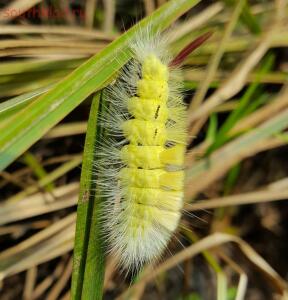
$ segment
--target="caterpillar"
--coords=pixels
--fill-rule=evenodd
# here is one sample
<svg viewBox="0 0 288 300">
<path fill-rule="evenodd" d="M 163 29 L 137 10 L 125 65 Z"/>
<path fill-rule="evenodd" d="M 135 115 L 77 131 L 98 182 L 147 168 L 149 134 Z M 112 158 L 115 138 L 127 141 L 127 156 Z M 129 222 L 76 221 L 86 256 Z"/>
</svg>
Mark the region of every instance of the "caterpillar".
<svg viewBox="0 0 288 300">
<path fill-rule="evenodd" d="M 155 261 L 160 257 L 177 227 L 180 219 L 184 196 L 184 157 L 186 149 L 187 132 L 186 125 L 186 110 L 182 94 L 183 81 L 179 65 L 190 52 L 210 36 L 206 34 L 195 40 L 174 58 L 170 53 L 167 46 L 167 39 L 159 34 L 152 37 L 147 31 L 130 44 L 129 50 L 132 54 L 132 59 L 122 68 L 115 82 L 104 89 L 103 94 L 104 103 L 108 104 L 101 122 L 105 130 L 105 136 L 98 151 L 100 158 L 97 162 L 96 167 L 99 173 L 99 179 L 98 183 L 105 198 L 103 221 L 103 228 L 110 252 L 117 257 L 121 266 L 129 270 L 133 269 L 137 270 L 145 264 Z"/>
</svg>

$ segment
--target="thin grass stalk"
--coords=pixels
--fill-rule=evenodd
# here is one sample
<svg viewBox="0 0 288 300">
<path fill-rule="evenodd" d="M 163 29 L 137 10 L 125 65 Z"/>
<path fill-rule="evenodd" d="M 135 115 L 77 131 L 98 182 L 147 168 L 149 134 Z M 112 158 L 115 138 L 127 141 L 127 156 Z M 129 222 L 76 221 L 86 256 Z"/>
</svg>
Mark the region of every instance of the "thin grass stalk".
<svg viewBox="0 0 288 300">
<path fill-rule="evenodd" d="M 97 140 L 98 130 L 97 122 L 100 102 L 100 93 L 97 93 L 93 99 L 91 107 L 85 143 L 80 185 L 80 191 L 77 212 L 76 230 L 75 239 L 73 267 L 71 299 L 81 299 L 82 292 L 91 296 L 83 299 L 101 299 L 104 279 L 104 254 L 102 240 L 99 229 L 100 228 L 99 219 L 101 199 L 96 196 L 96 183 L 93 173 L 93 163 L 95 156 L 95 144 Z M 88 271 L 91 267 L 97 272 Z M 84 276 L 87 281 L 84 283 Z M 84 284 L 86 289 L 84 292 Z M 87 282 L 90 278 L 90 283 Z"/>
</svg>

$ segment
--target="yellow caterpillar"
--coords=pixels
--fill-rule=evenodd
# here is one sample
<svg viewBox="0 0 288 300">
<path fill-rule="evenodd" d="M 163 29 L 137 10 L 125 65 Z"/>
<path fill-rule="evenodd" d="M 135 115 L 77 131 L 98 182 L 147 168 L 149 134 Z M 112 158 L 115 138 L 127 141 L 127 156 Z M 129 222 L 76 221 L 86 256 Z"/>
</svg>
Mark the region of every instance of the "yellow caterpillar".
<svg viewBox="0 0 288 300">
<path fill-rule="evenodd" d="M 104 229 L 107 236 L 110 251 L 119 258 L 120 264 L 127 269 L 136 269 L 160 257 L 177 227 L 180 219 L 184 193 L 184 157 L 186 146 L 186 110 L 181 96 L 182 80 L 179 70 L 167 49 L 167 42 L 159 36 L 152 38 L 147 34 L 142 36 L 130 46 L 134 57 L 123 69 L 117 80 L 105 90 L 105 100 L 109 103 L 108 112 L 103 122 L 111 137 L 104 142 L 100 152 L 101 160 L 99 165 L 102 191 L 106 194 L 104 224 Z"/>
</svg>

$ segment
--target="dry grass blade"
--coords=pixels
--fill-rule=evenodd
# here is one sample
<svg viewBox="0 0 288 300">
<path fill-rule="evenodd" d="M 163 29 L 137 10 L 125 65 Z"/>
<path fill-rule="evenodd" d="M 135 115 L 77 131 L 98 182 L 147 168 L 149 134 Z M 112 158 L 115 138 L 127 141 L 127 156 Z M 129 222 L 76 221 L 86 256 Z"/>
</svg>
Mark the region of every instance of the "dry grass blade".
<svg viewBox="0 0 288 300">
<path fill-rule="evenodd" d="M 257 46 L 253 47 L 253 50 L 247 58 L 242 62 L 238 66 L 232 73 L 226 82 L 225 82 L 207 99 L 203 105 L 193 112 L 190 112 L 188 119 L 189 124 L 198 119 L 206 115 L 215 107 L 233 96 L 242 89 L 246 82 L 246 78 L 250 71 L 254 68 L 264 55 L 270 47 L 271 37 L 273 35 L 273 31 L 265 33 L 265 35 Z"/>
<path fill-rule="evenodd" d="M 72 274 L 72 268 L 73 262 L 72 258 L 70 258 L 63 273 L 60 278 L 49 293 L 46 298 L 46 300 L 55 300 L 59 299 L 59 296 L 62 290 L 63 290 Z"/>
<path fill-rule="evenodd" d="M 241 272 L 240 275 L 237 291 L 236 297 L 235 300 L 244 300 L 245 294 L 247 289 L 248 281 L 247 275 L 243 272 Z"/>
<path fill-rule="evenodd" d="M 153 0 L 145 0 L 143 1 L 144 3 L 146 16 L 147 16 L 153 13 L 153 10 L 154 12 L 156 8 Z"/>
<path fill-rule="evenodd" d="M 284 146 L 288 143 L 285 139 L 276 136 L 276 137 L 269 138 L 262 141 L 250 149 L 250 151 L 247 151 L 245 155 L 240 157 L 238 157 L 236 162 L 240 160 L 253 155 L 254 154 L 264 151 L 270 150 L 279 147 Z M 208 148 L 211 144 L 212 143 L 207 140 L 195 147 L 190 151 L 187 154 L 185 160 L 185 164 L 187 167 L 192 166 L 195 160 L 204 156 Z"/>
<path fill-rule="evenodd" d="M 65 46 L 61 47 L 56 47 L 56 46 L 52 48 L 44 47 L 38 47 L 37 50 L 37 54 L 35 54 L 35 49 L 34 47 L 30 48 L 21 48 L 2 50 L 0 48 L 0 57 L 13 56 L 18 56 L 46 58 L 53 57 L 53 56 L 56 58 L 60 56 L 66 56 L 66 58 L 76 58 L 74 57 L 80 58 L 94 55 L 94 54 L 99 52 L 104 47 L 89 48 L 81 48 L 76 47 L 70 48 L 66 48 Z"/>
<path fill-rule="evenodd" d="M 43 280 L 36 286 L 32 295 L 31 300 L 40 298 L 44 293 L 53 283 L 56 280 L 60 277 L 64 270 L 66 261 L 65 260 L 65 256 L 64 256 L 56 267 L 54 271 Z"/>
<path fill-rule="evenodd" d="M 247 288 L 248 282 L 248 278 L 246 274 L 242 268 L 234 261 L 229 257 L 221 251 L 218 251 L 217 254 L 219 256 L 227 263 L 231 266 L 232 269 L 239 273 L 239 280 L 237 289 L 237 293 L 235 299 L 236 300 L 244 300 L 245 295 Z"/>
<path fill-rule="evenodd" d="M 77 199 L 79 188 L 79 183 L 71 183 L 71 184 L 64 186 L 58 188 L 53 191 L 53 196 L 49 193 L 38 193 L 32 196 L 25 198 L 18 202 L 12 203 L 2 204 L 0 212 L 0 223 L 1 225 L 17 221 L 36 216 L 61 209 L 73 206 L 77 204 Z"/>
<path fill-rule="evenodd" d="M 48 184 L 54 181 L 70 171 L 80 165 L 82 161 L 82 157 L 80 156 L 81 157 L 77 157 L 70 161 L 66 162 L 62 165 L 54 170 L 44 177 L 37 182 L 36 184 L 28 186 L 27 188 L 11 197 L 7 200 L 6 199 L 6 203 L 11 203 L 16 202 L 40 190 L 46 186 Z M 51 192 L 51 196 L 55 198 Z"/>
<path fill-rule="evenodd" d="M 268 73 L 263 75 L 259 81 L 261 83 L 267 83 L 284 84 L 286 83 L 288 78 L 286 73 L 280 72 L 274 72 L 272 73 Z M 206 77 L 206 72 L 202 70 L 197 70 L 197 69 L 192 72 L 190 70 L 186 71 L 184 69 L 184 76 L 185 80 L 193 82 L 202 82 Z M 220 71 L 218 70 L 214 75 L 213 79 L 211 84 L 220 84 L 220 85 L 226 81 L 230 75 L 229 73 Z M 252 72 L 246 76 L 246 83 L 253 82 L 257 80 L 258 80 L 257 75 L 257 73 Z M 216 107 L 210 112 L 217 110 L 220 105 Z M 229 103 L 225 103 L 221 105 L 227 104 Z"/>
<path fill-rule="evenodd" d="M 185 209 L 191 211 L 203 210 L 208 209 L 212 209 L 222 207 L 239 205 L 252 204 L 268 202 L 275 201 L 284 200 L 288 199 L 288 190 L 273 191 L 265 190 L 260 191 L 236 195 L 234 195 L 218 198 L 207 200 L 203 200 L 196 203 L 191 204 L 189 203 L 185 204 Z"/>
<path fill-rule="evenodd" d="M 97 4 L 98 1 L 96 0 L 88 0 L 86 1 L 85 10 L 85 26 L 88 28 L 93 28 L 94 19 L 95 11 Z"/>
<path fill-rule="evenodd" d="M 13 275 L 28 269 L 32 267 L 50 260 L 58 256 L 60 256 L 69 251 L 73 249 L 73 242 L 75 231 L 75 223 L 72 224 L 63 229 L 48 239 L 34 245 L 26 251 L 21 252 L 19 256 L 13 256 L 8 259 L 6 257 L 5 261 L 1 260 L 0 263 L 0 280 L 3 280 L 5 277 Z"/>
<path fill-rule="evenodd" d="M 35 284 L 37 277 L 37 267 L 32 267 L 32 268 L 28 270 L 26 274 L 25 285 L 23 293 L 23 298 L 24 300 L 28 300 L 32 299 L 32 296 Z"/>
<path fill-rule="evenodd" d="M 75 14 L 69 5 L 70 4 L 68 0 L 59 0 L 59 5 L 58 3 L 61 13 L 65 13 L 65 19 L 67 23 L 67 24 L 71 25 L 75 25 L 77 21 L 77 18 Z"/>
<path fill-rule="evenodd" d="M 205 116 L 215 107 L 221 103 L 227 100 L 233 96 L 243 88 L 246 82 L 246 77 L 251 71 L 258 63 L 270 47 L 273 39 L 274 34 L 278 31 L 280 26 L 283 19 L 283 10 L 285 10 L 285 2 L 281 1 L 276 7 L 276 11 L 274 21 L 270 29 L 266 32 L 264 34 L 260 40 L 255 46 L 255 50 L 252 50 L 248 57 L 244 61 L 240 63 L 232 73 L 228 79 L 210 96 L 202 106 L 194 111 L 190 111 L 188 118 L 188 123 L 190 124 L 200 118 Z M 199 99 L 203 98 L 204 96 L 199 97 Z"/>
<path fill-rule="evenodd" d="M 218 2 L 216 3 L 211 5 L 202 11 L 192 18 L 174 28 L 169 36 L 169 40 L 171 43 L 175 41 L 203 25 L 205 25 L 207 21 L 208 21 L 223 10 L 224 6 L 222 2 Z"/>
<path fill-rule="evenodd" d="M 12 12 L 18 11 L 21 14 L 28 10 L 34 6 L 42 1 L 43 0 L 15 0 L 7 6 L 0 10 L 0 23 L 6 23 L 13 19 L 17 17 L 18 15 Z"/>
<path fill-rule="evenodd" d="M 136 283 L 131 287 L 127 289 L 120 295 L 116 298 L 116 300 L 120 300 L 133 299 L 138 300 L 142 295 L 148 282 L 149 281 L 141 280 L 143 276 L 143 275 L 147 274 L 151 272 L 154 272 L 154 270 L 153 266 L 149 265 L 145 267 L 141 273 Z"/>
<path fill-rule="evenodd" d="M 288 106 L 288 86 L 285 86 L 281 92 L 277 95 L 276 99 L 275 99 L 265 106 L 257 110 L 257 111 L 243 119 L 240 123 L 236 124 L 236 126 L 231 130 L 231 134 L 233 134 L 249 129 L 253 128 L 270 117 L 274 115 L 284 109 Z"/>
<path fill-rule="evenodd" d="M 86 132 L 87 128 L 87 122 L 75 122 L 71 123 L 68 123 L 60 125 L 57 126 L 53 128 L 44 136 L 43 135 L 43 139 L 47 139 L 56 138 L 74 135 L 80 134 L 84 134 Z"/>
<path fill-rule="evenodd" d="M 225 50 L 225 46 L 231 35 L 236 25 L 242 10 L 243 6 L 245 5 L 246 1 L 240 0 L 237 4 L 231 16 L 231 17 L 224 30 L 223 36 L 220 42 L 216 51 L 213 55 L 208 65 L 204 80 L 200 84 L 197 90 L 195 95 L 192 100 L 187 114 L 191 114 L 202 102 L 206 94 L 210 84 L 218 68 L 220 62 Z"/>
<path fill-rule="evenodd" d="M 80 27 L 66 26 L 47 26 L 43 25 L 39 26 L 25 25 L 5 25 L 1 27 L 0 35 L 15 34 L 13 35 L 26 34 L 42 34 L 66 35 L 79 38 L 90 38 L 111 41 L 118 36 L 115 34 L 108 34 L 98 30 L 90 30 L 84 29 Z"/>
<path fill-rule="evenodd" d="M 25 240 L 15 246 L 11 248 L 9 248 L 4 251 L 0 253 L 0 261 L 4 261 L 11 258 L 13 256 L 17 257 L 16 256 L 22 254 L 20 253 L 24 252 L 30 248 L 35 247 L 37 244 L 42 242 L 50 238 L 54 235 L 60 232 L 64 229 L 70 226 L 75 222 L 76 218 L 76 214 L 74 214 L 74 213 L 67 216 L 61 220 L 56 222 Z"/>
<path fill-rule="evenodd" d="M 113 31 L 115 15 L 115 10 L 116 1 L 114 0 L 108 0 L 104 1 L 105 14 L 103 27 L 103 31 L 108 34 L 112 32 Z"/>
<path fill-rule="evenodd" d="M 201 174 L 201 178 L 196 178 L 192 185 L 188 182 L 186 186 L 186 196 L 189 201 L 189 197 L 193 197 L 199 192 L 203 190 L 213 182 L 220 178 L 233 166 L 245 159 L 263 151 L 265 151 L 279 147 L 287 144 L 286 140 L 278 138 L 271 138 L 259 142 L 252 145 L 251 148 L 243 149 L 239 152 L 231 153 L 231 160 L 223 160 L 218 166 L 213 165 L 213 161 L 209 167 L 210 160 L 201 159 L 203 160 L 198 164 L 204 173 L 205 174 Z M 189 166 L 193 165 L 193 162 L 195 158 L 195 153 L 192 153 L 191 157 L 188 153 L 187 160 Z M 215 154 L 219 154 L 219 163 L 221 160 L 221 155 L 224 155 L 225 158 L 225 146 L 222 153 L 221 149 Z M 206 145 L 203 144 L 203 147 L 206 148 Z M 205 177 L 205 181 L 201 179 Z"/>
<path fill-rule="evenodd" d="M 156 268 L 153 273 L 149 272 L 145 272 L 139 282 L 131 287 L 135 288 L 139 285 L 143 284 L 143 282 L 148 283 L 157 276 L 162 273 L 176 266 L 180 263 L 208 249 L 222 245 L 227 243 L 232 242 L 236 243 L 241 250 L 250 261 L 256 266 L 265 274 L 269 276 L 275 287 L 280 293 L 284 293 L 287 289 L 286 283 L 272 267 L 244 241 L 238 237 L 227 234 L 221 233 L 215 233 L 204 238 L 168 259 L 163 263 Z"/>
<path fill-rule="evenodd" d="M 117 267 L 117 258 L 109 256 L 106 262 L 105 270 L 104 283 L 104 290 L 106 290 L 109 286 L 113 276 Z"/>
<path fill-rule="evenodd" d="M 186 191 L 187 200 L 203 190 L 214 181 L 220 178 L 234 165 L 245 158 L 250 156 L 263 150 L 263 141 L 265 150 L 267 147 L 265 140 L 275 134 L 280 132 L 288 126 L 288 110 L 286 109 L 273 118 L 267 121 L 257 128 L 227 144 L 220 149 L 216 151 L 209 157 L 193 165 L 193 167 L 187 170 Z M 283 145 L 286 141 L 281 141 Z"/>
<path fill-rule="evenodd" d="M 35 39 L 27 40 L 28 39 L 22 40 L 21 39 L 15 40 L 6 40 L 0 41 L 0 48 L 2 49 L 13 48 L 19 48 L 24 47 L 22 48 L 37 47 L 57 47 L 78 48 L 97 49 L 105 47 L 107 43 L 87 41 L 80 41 L 50 40 L 45 40 L 37 38 L 33 38 Z"/>
<path fill-rule="evenodd" d="M 273 191 L 288 189 L 288 177 L 284 177 L 286 178 L 283 178 L 274 182 L 270 183 L 267 187 L 268 189 Z"/>
</svg>

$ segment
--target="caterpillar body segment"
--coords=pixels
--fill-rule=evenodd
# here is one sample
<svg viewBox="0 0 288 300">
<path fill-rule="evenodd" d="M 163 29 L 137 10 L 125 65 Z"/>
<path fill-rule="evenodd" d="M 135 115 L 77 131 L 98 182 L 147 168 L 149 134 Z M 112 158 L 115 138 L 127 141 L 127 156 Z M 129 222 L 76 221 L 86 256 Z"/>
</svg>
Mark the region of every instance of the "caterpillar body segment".
<svg viewBox="0 0 288 300">
<path fill-rule="evenodd" d="M 102 179 L 99 183 L 104 193 L 108 198 L 105 202 L 104 230 L 108 237 L 108 246 L 113 255 L 118 256 L 121 265 L 127 269 L 137 269 L 144 264 L 155 260 L 160 257 L 177 227 L 180 218 L 183 205 L 184 173 L 184 155 L 186 147 L 186 111 L 180 91 L 182 83 L 180 74 L 176 67 L 170 68 L 169 63 L 171 58 L 159 36 L 153 39 L 143 37 L 130 46 L 134 57 L 124 68 L 117 81 L 106 89 L 105 96 L 110 105 L 109 112 L 104 121 L 112 138 L 100 151 L 100 175 Z"/>
<path fill-rule="evenodd" d="M 125 196 L 127 200 L 127 203 L 140 204 L 150 206 L 154 206 L 160 209 L 177 212 L 182 208 L 183 191 L 167 191 L 163 189 L 144 188 L 130 187 L 124 188 Z"/>
<path fill-rule="evenodd" d="M 119 172 L 119 177 L 122 187 L 126 186 L 130 186 L 142 188 L 166 189 L 170 190 L 174 190 L 178 191 L 183 189 L 184 171 L 167 171 L 160 169 L 153 169 L 153 170 L 130 168 L 124 168 Z"/>
<path fill-rule="evenodd" d="M 124 146 L 121 150 L 121 159 L 125 165 L 127 165 L 132 168 L 153 169 L 159 169 L 164 168 L 168 165 L 172 165 L 182 167 L 184 163 L 184 159 L 185 147 L 178 144 L 170 148 L 166 148 L 162 146 L 139 146 L 130 144 Z"/>
<path fill-rule="evenodd" d="M 128 100 L 128 110 L 136 119 L 148 121 L 155 121 L 164 123 L 167 121 L 168 117 L 169 111 L 166 105 L 165 104 L 164 106 L 162 101 L 158 99 L 148 99 L 136 97 L 133 97 Z"/>
</svg>

